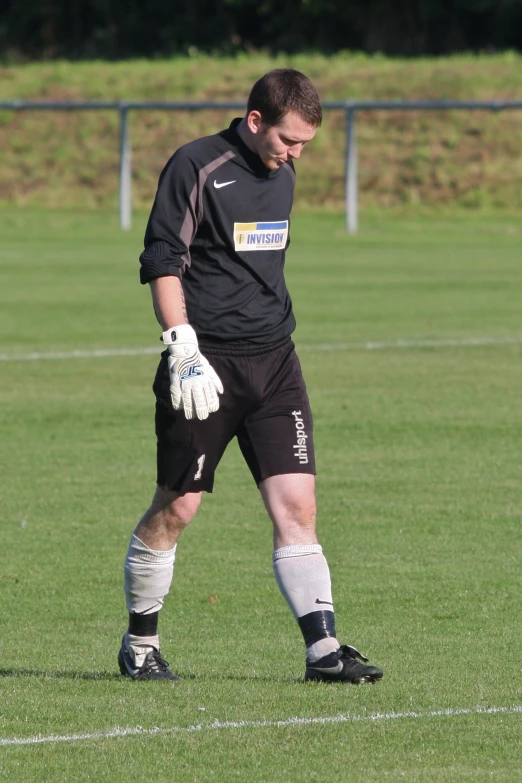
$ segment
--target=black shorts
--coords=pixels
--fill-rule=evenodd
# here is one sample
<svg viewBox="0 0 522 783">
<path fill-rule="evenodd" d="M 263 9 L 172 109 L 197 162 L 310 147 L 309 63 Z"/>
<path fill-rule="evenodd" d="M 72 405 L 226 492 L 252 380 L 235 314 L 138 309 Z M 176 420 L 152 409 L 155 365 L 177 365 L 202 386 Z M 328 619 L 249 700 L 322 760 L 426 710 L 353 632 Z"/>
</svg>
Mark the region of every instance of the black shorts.
<svg viewBox="0 0 522 783">
<path fill-rule="evenodd" d="M 200 349 L 218 374 L 224 386 L 224 394 L 220 396 L 220 409 L 204 420 L 187 420 L 183 411 L 174 411 L 171 404 L 167 352 L 162 354 L 153 387 L 156 397 L 157 485 L 184 494 L 188 492 L 212 491 L 215 470 L 229 442 L 235 437 L 256 483 L 274 475 L 294 473 L 315 474 L 312 415 L 299 361 L 292 340 L 287 338 L 281 342 L 267 346 L 252 346 L 209 343 L 200 340 Z"/>
</svg>

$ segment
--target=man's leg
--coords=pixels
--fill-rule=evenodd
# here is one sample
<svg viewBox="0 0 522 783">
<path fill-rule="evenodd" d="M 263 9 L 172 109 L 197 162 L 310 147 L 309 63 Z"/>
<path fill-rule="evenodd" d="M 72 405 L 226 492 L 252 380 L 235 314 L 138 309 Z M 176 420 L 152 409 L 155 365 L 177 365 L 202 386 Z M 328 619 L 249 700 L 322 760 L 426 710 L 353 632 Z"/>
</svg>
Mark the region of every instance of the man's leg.
<svg viewBox="0 0 522 783">
<path fill-rule="evenodd" d="M 367 660 L 354 648 L 347 645 L 341 647 L 336 637 L 330 575 L 328 565 L 317 539 L 315 525 L 315 477 L 310 474 L 278 474 L 260 482 L 260 489 L 265 505 L 274 525 L 274 547 L 273 562 L 274 572 L 280 589 L 300 627 L 306 646 L 306 680 L 353 682 L 374 681 L 382 677 L 382 672 L 374 666 L 366 666 L 355 659 Z"/>
<path fill-rule="evenodd" d="M 120 672 L 135 679 L 177 679 L 171 672 L 159 652 L 158 617 L 172 580 L 177 542 L 178 537 L 197 512 L 201 498 L 201 493 L 187 493 L 181 496 L 174 492 L 157 487 L 151 506 L 141 520 L 132 536 L 124 567 L 124 587 L 129 618 L 129 626 L 123 640 L 119 656 Z"/>
<path fill-rule="evenodd" d="M 307 659 L 317 660 L 340 647 L 335 634 L 333 605 L 329 569 L 316 535 L 315 478 L 312 474 L 286 474 L 268 478 L 259 485 L 265 505 L 274 525 L 274 543 L 273 566 L 279 587 L 302 631 L 307 649 Z"/>
</svg>

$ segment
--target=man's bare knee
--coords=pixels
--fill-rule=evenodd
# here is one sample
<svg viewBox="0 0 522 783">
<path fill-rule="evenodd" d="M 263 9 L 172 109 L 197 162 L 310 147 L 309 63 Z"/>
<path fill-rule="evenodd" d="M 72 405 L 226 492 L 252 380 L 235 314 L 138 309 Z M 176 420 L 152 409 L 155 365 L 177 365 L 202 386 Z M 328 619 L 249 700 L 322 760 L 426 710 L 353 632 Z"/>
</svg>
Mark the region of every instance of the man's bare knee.
<svg viewBox="0 0 522 783">
<path fill-rule="evenodd" d="M 169 503 L 165 510 L 171 520 L 182 527 L 186 527 L 192 520 L 198 511 L 201 501 L 201 493 L 189 493 L 177 497 Z"/>
<path fill-rule="evenodd" d="M 265 505 L 274 525 L 274 544 L 276 548 L 288 545 L 317 543 L 315 530 L 316 506 L 313 475 L 303 474 L 284 474 L 271 477 L 261 482 L 260 488 Z"/>
<path fill-rule="evenodd" d="M 136 536 L 152 548 L 159 549 L 171 548 L 176 542 L 178 537 L 196 515 L 201 501 L 201 493 L 188 493 L 181 495 L 157 486 L 157 488 L 150 507 L 142 518 L 135 532 Z"/>
<path fill-rule="evenodd" d="M 275 528 L 286 537 L 288 537 L 296 541 L 307 541 L 311 535 L 315 542 L 316 516 L 316 507 L 314 501 L 295 500 L 286 504 L 284 511 L 275 522 Z"/>
<path fill-rule="evenodd" d="M 307 499 L 295 498 L 296 497 L 287 499 L 285 506 L 285 512 L 288 519 L 294 520 L 296 524 L 307 527 L 315 525 L 316 515 L 316 504 L 314 498 Z"/>
<path fill-rule="evenodd" d="M 291 523 L 297 526 L 310 527 L 315 526 L 316 516 L 316 504 L 315 497 L 311 492 L 301 496 L 297 493 L 286 493 L 279 498 L 277 503 L 273 503 L 272 507 L 273 515 L 282 522 L 286 522 Z"/>
</svg>

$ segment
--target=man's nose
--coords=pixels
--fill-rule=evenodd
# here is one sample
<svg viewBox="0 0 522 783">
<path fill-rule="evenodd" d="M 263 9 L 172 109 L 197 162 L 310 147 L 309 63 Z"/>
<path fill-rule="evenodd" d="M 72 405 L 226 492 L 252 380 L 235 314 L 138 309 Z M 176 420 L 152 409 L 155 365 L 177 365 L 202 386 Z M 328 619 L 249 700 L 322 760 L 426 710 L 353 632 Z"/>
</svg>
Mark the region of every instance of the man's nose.
<svg viewBox="0 0 522 783">
<path fill-rule="evenodd" d="M 302 151 L 303 146 L 302 144 L 298 144 L 288 149 L 288 156 L 294 159 L 299 159 L 300 156 Z"/>
</svg>

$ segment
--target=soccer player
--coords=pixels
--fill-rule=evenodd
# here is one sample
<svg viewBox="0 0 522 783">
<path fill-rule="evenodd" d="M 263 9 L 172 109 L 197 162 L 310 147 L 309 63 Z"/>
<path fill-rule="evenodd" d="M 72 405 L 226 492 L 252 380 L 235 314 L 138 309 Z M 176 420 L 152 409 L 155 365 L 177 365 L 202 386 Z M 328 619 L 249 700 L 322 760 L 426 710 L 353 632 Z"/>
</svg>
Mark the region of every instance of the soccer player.
<svg viewBox="0 0 522 783">
<path fill-rule="evenodd" d="M 171 584 L 178 537 L 197 512 L 203 491 L 212 492 L 215 471 L 228 443 L 235 436 L 274 526 L 273 567 L 277 583 L 301 630 L 306 648 L 305 680 L 358 683 L 379 680 L 383 674 L 352 646 L 339 644 L 336 635 L 329 568 L 315 531 L 315 469 L 312 416 L 300 366 L 291 337 L 296 322 L 283 275 L 295 181 L 294 162 L 314 137 L 323 117 L 317 90 L 306 76 L 294 69 L 276 69 L 260 78 L 251 89 L 245 117 L 234 120 L 228 129 L 184 145 L 172 156 L 162 173 L 145 234 L 145 248 L 140 257 L 142 283 L 150 284 L 155 314 L 161 326 L 165 349 L 155 376 L 157 456 L 157 487 L 151 504 L 133 533 L 124 566 L 124 585 L 129 622 L 118 657 L 121 673 L 134 679 L 178 679 L 160 653 L 157 619 Z"/>
</svg>

